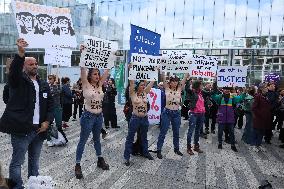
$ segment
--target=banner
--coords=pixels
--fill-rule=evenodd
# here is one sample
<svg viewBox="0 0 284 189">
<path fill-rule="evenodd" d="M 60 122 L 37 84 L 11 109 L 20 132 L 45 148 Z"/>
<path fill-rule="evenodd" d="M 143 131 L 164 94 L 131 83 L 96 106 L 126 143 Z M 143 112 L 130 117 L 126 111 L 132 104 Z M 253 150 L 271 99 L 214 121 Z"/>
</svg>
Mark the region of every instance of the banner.
<svg viewBox="0 0 284 189">
<path fill-rule="evenodd" d="M 116 80 L 116 85 L 117 89 L 119 92 L 123 91 L 124 87 L 124 62 L 121 62 L 121 63 L 118 70 L 117 71 L 115 78 Z"/>
<path fill-rule="evenodd" d="M 217 66 L 218 62 L 218 58 L 213 56 L 210 56 L 193 54 L 192 57 L 192 63 L 190 66 L 189 73 L 191 77 L 195 77 L 208 78 L 212 79 L 216 77 Z"/>
<path fill-rule="evenodd" d="M 68 49 L 58 48 L 55 48 L 51 49 L 45 49 L 44 64 L 57 65 L 69 67 L 71 67 L 71 60 L 72 50 Z"/>
<path fill-rule="evenodd" d="M 131 60 L 132 65 L 129 70 L 129 80 L 141 80 L 154 81 L 158 81 L 158 71 L 157 67 L 160 63 L 160 59 L 155 58 L 154 56 L 141 54 L 134 53 L 131 57 L 132 62 Z"/>
<path fill-rule="evenodd" d="M 137 26 L 131 24 L 131 28 L 130 45 L 130 57 L 132 53 L 146 54 L 151 55 L 159 55 L 160 45 L 160 39 L 161 35 L 159 34 L 144 28 Z"/>
<path fill-rule="evenodd" d="M 38 48 L 61 47 L 71 47 L 76 48 L 77 46 L 76 38 L 71 16 L 70 9 L 66 8 L 62 8 L 46 6 L 42 5 L 29 3 L 25 2 L 16 1 L 12 3 L 12 5 L 14 14 L 19 35 L 20 38 L 24 38 L 28 43 L 30 48 Z"/>
<path fill-rule="evenodd" d="M 276 83 L 280 82 L 281 78 L 280 80 L 280 75 L 275 73 L 270 73 L 267 75 L 265 75 L 265 79 L 264 80 L 268 82 L 274 81 Z"/>
<path fill-rule="evenodd" d="M 90 36 L 85 36 L 85 40 L 84 45 L 86 48 L 82 51 L 80 61 L 80 66 L 85 67 L 91 68 L 106 69 L 110 69 L 114 66 L 115 58 L 116 60 L 115 52 L 116 52 L 118 48 L 118 44 L 115 42 L 110 41 Z"/>
<path fill-rule="evenodd" d="M 161 53 L 164 60 L 162 65 L 161 67 L 161 71 L 175 73 L 189 73 L 189 69 L 191 62 L 192 56 L 191 52 L 187 51 L 175 50 L 163 50 Z"/>
<path fill-rule="evenodd" d="M 147 95 L 150 106 L 150 110 L 148 112 L 148 116 L 149 124 L 151 125 L 155 124 L 159 124 L 160 120 L 161 110 L 161 90 L 159 89 L 152 88 L 149 94 Z"/>
<path fill-rule="evenodd" d="M 217 86 L 220 87 L 245 87 L 247 74 L 247 67 L 241 66 L 218 66 L 217 76 Z"/>
</svg>

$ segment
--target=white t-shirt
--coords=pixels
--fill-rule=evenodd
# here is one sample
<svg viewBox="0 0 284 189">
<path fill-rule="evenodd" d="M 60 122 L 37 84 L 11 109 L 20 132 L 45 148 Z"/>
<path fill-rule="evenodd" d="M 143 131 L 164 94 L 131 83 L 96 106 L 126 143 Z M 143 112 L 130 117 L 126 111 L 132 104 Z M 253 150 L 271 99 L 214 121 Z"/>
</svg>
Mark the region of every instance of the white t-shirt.
<svg viewBox="0 0 284 189">
<path fill-rule="evenodd" d="M 33 122 L 33 124 L 39 124 L 39 86 L 37 81 L 36 80 L 32 80 L 36 91 L 36 99 L 34 111 Z"/>
</svg>

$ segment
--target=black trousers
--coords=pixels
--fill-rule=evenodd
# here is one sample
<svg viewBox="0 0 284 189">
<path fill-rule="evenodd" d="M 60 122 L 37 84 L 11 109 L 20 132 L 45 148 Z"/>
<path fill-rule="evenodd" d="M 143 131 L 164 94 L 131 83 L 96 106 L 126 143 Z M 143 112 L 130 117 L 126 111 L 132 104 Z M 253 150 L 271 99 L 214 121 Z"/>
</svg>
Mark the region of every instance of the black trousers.
<svg viewBox="0 0 284 189">
<path fill-rule="evenodd" d="M 79 118 L 80 118 L 83 112 L 83 104 L 80 104 L 75 102 L 74 105 L 73 118 L 76 119 L 77 111 L 78 113 L 78 107 L 79 109 Z"/>
<path fill-rule="evenodd" d="M 115 103 L 106 103 L 108 104 L 103 104 L 103 111 L 104 123 L 106 127 L 109 127 L 109 123 L 111 123 L 111 127 L 116 127 L 117 125 L 117 117 L 116 112 Z"/>
</svg>

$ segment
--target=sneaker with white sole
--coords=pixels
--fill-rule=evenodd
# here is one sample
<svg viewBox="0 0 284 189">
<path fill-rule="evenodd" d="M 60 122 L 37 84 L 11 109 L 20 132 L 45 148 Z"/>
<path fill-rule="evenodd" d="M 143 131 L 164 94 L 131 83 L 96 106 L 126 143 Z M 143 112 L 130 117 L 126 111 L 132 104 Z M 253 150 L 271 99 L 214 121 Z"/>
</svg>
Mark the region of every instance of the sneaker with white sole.
<svg viewBox="0 0 284 189">
<path fill-rule="evenodd" d="M 52 147 L 56 145 L 51 141 L 47 141 L 46 143 L 48 147 Z"/>
</svg>

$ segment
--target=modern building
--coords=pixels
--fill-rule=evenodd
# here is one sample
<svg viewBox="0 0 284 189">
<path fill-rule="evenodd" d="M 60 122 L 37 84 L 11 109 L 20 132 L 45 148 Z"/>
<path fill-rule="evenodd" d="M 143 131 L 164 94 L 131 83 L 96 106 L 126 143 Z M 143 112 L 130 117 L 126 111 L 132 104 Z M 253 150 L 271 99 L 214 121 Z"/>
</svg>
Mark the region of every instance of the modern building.
<svg viewBox="0 0 284 189">
<path fill-rule="evenodd" d="M 123 31 L 121 27 L 111 19 L 106 17 L 97 17 L 95 10 L 95 4 L 92 4 L 90 8 L 87 4 L 81 4 L 74 0 L 23 0 L 21 1 L 32 3 L 39 4 L 56 7 L 66 7 L 70 8 L 74 28 L 77 40 L 78 47 L 83 41 L 83 35 L 89 35 L 94 36 L 118 42 L 119 47 L 122 48 L 123 44 Z M 17 49 L 15 43 L 18 36 L 18 32 L 17 30 L 14 16 L 10 10 L 10 4 L 8 7 L 6 4 L 5 8 L 9 10 L 5 10 L 4 13 L 0 13 L 0 78 L 0 82 L 6 82 L 5 67 L 6 69 L 5 63 L 8 58 L 12 58 Z M 44 49 L 29 49 L 28 56 L 36 57 L 38 61 L 40 66 L 39 73 L 42 77 L 46 77 L 47 73 L 50 71 L 46 65 L 44 65 Z M 71 63 L 73 67 L 79 64 L 79 50 L 73 52 L 71 59 Z"/>
</svg>

